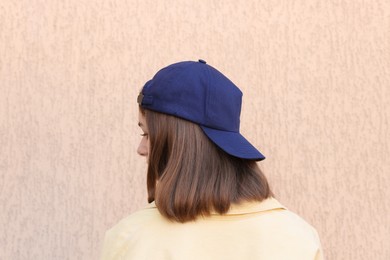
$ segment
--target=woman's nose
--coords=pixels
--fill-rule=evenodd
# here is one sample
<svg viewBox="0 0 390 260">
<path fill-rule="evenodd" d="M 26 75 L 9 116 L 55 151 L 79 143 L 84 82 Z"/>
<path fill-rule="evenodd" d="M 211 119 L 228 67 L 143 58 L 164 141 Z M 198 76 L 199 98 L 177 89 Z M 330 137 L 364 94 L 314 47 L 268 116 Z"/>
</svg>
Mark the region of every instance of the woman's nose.
<svg viewBox="0 0 390 260">
<path fill-rule="evenodd" d="M 146 142 L 142 140 L 139 145 L 137 151 L 137 153 L 141 156 L 146 156 L 148 155 L 148 151 L 147 147 L 145 143 Z"/>
</svg>

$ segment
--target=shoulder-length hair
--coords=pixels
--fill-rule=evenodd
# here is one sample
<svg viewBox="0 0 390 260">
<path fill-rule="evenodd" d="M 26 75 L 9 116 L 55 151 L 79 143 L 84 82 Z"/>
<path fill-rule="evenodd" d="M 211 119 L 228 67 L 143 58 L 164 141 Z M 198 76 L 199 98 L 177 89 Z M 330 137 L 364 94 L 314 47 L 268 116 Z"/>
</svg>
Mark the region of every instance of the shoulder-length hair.
<svg viewBox="0 0 390 260">
<path fill-rule="evenodd" d="M 147 178 L 148 199 L 149 203 L 154 201 L 160 213 L 171 221 L 184 222 L 195 220 L 198 216 L 208 216 L 212 211 L 222 214 L 227 213 L 232 203 L 239 203 L 245 201 L 261 201 L 272 195 L 268 182 L 255 161 L 237 158 L 226 153 L 209 140 L 200 127 L 196 124 L 177 117 L 139 108 L 146 119 L 150 144 L 148 163 Z"/>
</svg>

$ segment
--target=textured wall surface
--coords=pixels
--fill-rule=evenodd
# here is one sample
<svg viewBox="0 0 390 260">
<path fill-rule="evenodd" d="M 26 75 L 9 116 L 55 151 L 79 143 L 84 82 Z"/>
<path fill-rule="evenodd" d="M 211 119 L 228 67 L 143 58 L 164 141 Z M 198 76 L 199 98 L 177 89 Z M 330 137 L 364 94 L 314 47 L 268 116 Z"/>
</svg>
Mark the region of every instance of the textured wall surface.
<svg viewBox="0 0 390 260">
<path fill-rule="evenodd" d="M 85 0 L 50 1 L 36 0 L 0 1 L 0 259 L 98 259 L 105 230 L 146 203 L 145 161 L 136 155 L 138 140 L 136 95 L 145 82 L 160 68 L 176 61 L 203 58 L 231 78 L 244 92 L 241 130 L 268 158 L 260 164 L 266 173 L 279 200 L 310 222 L 319 232 L 327 259 L 390 259 L 390 159 L 390 2 L 386 0 L 306 1 L 260 0 L 199 1 L 109 0 L 105 1 Z"/>
</svg>

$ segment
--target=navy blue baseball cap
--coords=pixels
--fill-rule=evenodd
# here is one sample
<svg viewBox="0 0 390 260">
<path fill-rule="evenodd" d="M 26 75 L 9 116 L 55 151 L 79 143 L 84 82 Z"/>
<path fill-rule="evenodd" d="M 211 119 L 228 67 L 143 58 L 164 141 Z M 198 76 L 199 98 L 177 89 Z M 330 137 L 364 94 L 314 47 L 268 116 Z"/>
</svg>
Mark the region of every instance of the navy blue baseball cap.
<svg viewBox="0 0 390 260">
<path fill-rule="evenodd" d="M 231 155 L 239 158 L 255 160 L 262 160 L 266 158 L 239 133 L 242 97 L 242 93 L 238 87 L 220 72 L 202 60 L 196 61 L 186 61 L 173 64 L 166 67 L 157 72 L 155 76 L 145 84 L 137 100 L 141 107 L 158 112 L 175 116 L 198 124 L 212 142 L 227 153 Z"/>
</svg>

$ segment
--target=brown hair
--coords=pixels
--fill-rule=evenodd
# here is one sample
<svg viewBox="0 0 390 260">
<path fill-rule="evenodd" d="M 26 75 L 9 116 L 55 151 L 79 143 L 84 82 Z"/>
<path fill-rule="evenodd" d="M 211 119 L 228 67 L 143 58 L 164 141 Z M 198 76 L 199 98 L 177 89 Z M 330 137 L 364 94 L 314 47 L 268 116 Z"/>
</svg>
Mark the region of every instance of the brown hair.
<svg viewBox="0 0 390 260">
<path fill-rule="evenodd" d="M 256 163 L 256 161 L 237 158 L 228 154 L 212 143 L 197 124 L 169 115 L 140 108 L 146 119 L 150 141 L 147 176 L 148 202 L 155 201 L 158 209 L 162 215 L 173 221 L 184 222 L 195 220 L 199 215 L 207 216 L 213 211 L 223 214 L 229 210 L 231 204 L 246 201 L 260 201 L 272 195 L 268 182 Z"/>
</svg>

